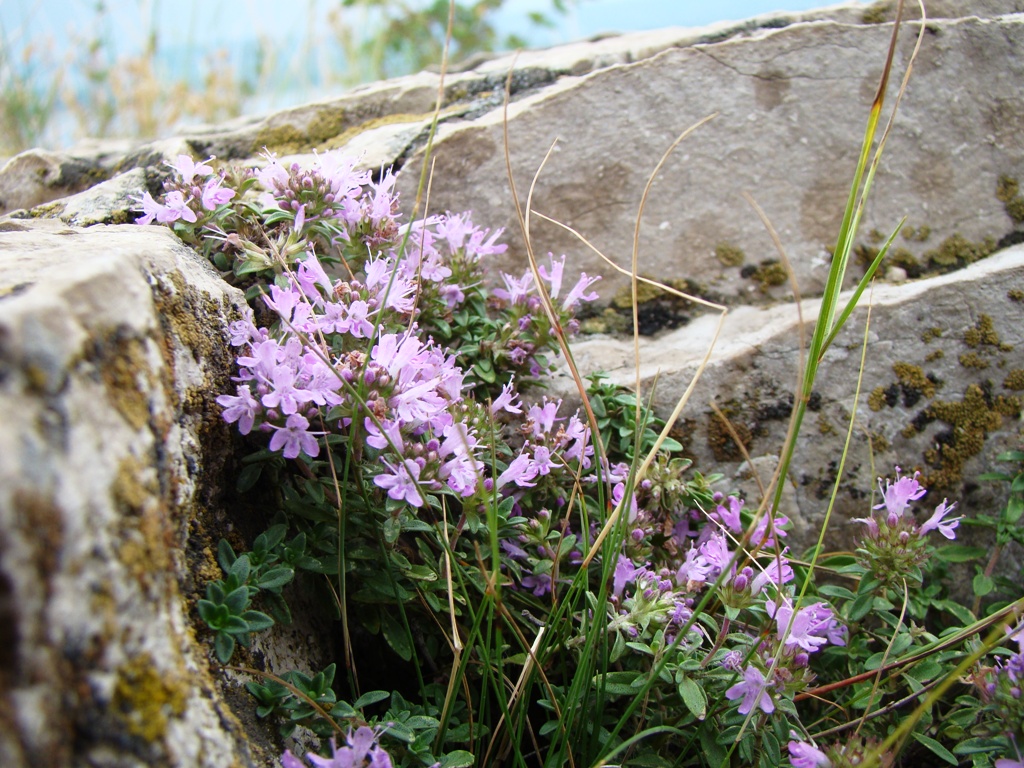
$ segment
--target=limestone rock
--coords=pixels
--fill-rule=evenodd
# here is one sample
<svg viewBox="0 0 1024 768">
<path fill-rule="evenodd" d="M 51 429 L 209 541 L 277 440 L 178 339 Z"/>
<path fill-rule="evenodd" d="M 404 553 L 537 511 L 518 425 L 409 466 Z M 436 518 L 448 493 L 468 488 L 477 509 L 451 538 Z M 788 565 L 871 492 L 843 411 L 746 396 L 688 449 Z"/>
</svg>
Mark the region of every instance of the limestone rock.
<svg viewBox="0 0 1024 768">
<path fill-rule="evenodd" d="M 854 426 L 833 518 L 837 522 L 828 541 L 834 547 L 848 541 L 851 530 L 846 521 L 867 514 L 867 498 L 879 474 L 891 477 L 896 464 L 906 471 L 921 470 L 934 506 L 945 496 L 958 501 L 962 515 L 993 514 L 1005 500 L 1002 487 L 975 484 L 973 477 L 998 468 L 997 453 L 1024 445 L 1024 246 L 1017 245 L 953 274 L 896 285 L 880 285 L 868 292 L 825 356 L 786 482 L 795 494 L 786 514 L 798 513 L 795 544 L 808 547 L 822 524 L 851 418 Z M 653 404 L 660 415 L 667 416 L 689 385 L 712 342 L 712 353 L 675 432 L 700 471 L 734 474 L 750 455 L 765 485 L 775 467 L 757 464 L 766 456 L 779 456 L 798 383 L 801 340 L 809 340 L 820 302 L 808 299 L 798 308 L 791 304 L 769 308 L 745 307 L 729 310 L 718 336 L 719 315 L 704 315 L 686 327 L 640 343 L 640 370 L 646 399 L 654 388 Z M 635 380 L 632 341 L 594 336 L 576 341 L 572 351 L 583 375 L 596 370 L 608 371 L 612 380 L 630 387 Z M 739 477 L 726 483 L 723 491 L 742 486 L 753 505 L 759 501 L 754 484 Z M 570 378 L 561 377 L 555 392 L 579 400 Z M 860 373 L 862 347 L 869 311 L 870 323 L 862 377 Z M 712 403 L 730 420 L 731 430 L 713 413 Z"/>
<path fill-rule="evenodd" d="M 97 175 L 91 164 L 67 155 L 33 148 L 8 160 L 0 170 L 0 215 L 14 210 L 31 208 L 59 197 L 84 190 L 103 178 Z"/>
<path fill-rule="evenodd" d="M 266 765 L 274 755 L 258 746 L 254 729 L 247 735 L 226 702 L 207 662 L 209 639 L 197 640 L 193 605 L 209 578 L 221 575 L 211 553 L 226 523 L 223 509 L 217 506 L 230 436 L 212 400 L 228 386 L 233 357 L 222 339 L 244 300 L 166 229 L 129 226 L 76 229 L 57 222 L 6 221 L 0 228 L 0 405 L 4 414 L 0 440 L 0 765 L 182 766 Z"/>
<path fill-rule="evenodd" d="M 686 282 L 694 292 L 729 303 L 757 303 L 789 296 L 787 281 L 764 278 L 779 258 L 762 223 L 741 195 L 747 192 L 760 203 L 780 236 L 804 296 L 818 294 L 822 289 L 829 249 L 834 243 L 891 30 L 888 24 L 858 25 L 816 20 L 673 48 L 640 60 L 601 68 L 580 77 L 565 76 L 512 102 L 507 116 L 511 164 L 522 203 L 546 152 L 555 146 L 534 190 L 533 209 L 572 227 L 621 266 L 629 264 L 636 213 L 643 187 L 661 155 L 681 131 L 710 114 L 717 116 L 682 143 L 654 183 L 644 214 L 640 240 L 640 270 L 646 274 Z M 1024 145 L 1020 140 L 1024 110 L 1017 85 L 1024 76 L 1024 16 L 930 21 L 864 217 L 864 250 L 879 244 L 869 233 L 888 234 L 906 214 L 907 234 L 896 242 L 906 263 L 956 262 L 959 254 L 993 250 L 999 241 L 1021 236 L 998 195 L 1000 178 L 1024 175 Z M 508 271 L 524 268 L 524 248 L 506 186 L 502 110 L 496 108 L 473 119 L 445 121 L 434 144 L 433 210 L 472 208 L 477 219 L 509 228 L 511 244 Z M 569 254 L 572 268 L 607 275 L 601 290 L 605 302 L 626 284 L 570 233 L 534 216 L 531 231 L 537 253 Z M 398 184 L 404 195 L 415 194 L 422 149 L 408 158 Z M 902 72 L 914 44 L 914 25 L 907 25 L 897 51 L 896 72 Z M 722 259 L 723 248 L 739 259 Z"/>
</svg>

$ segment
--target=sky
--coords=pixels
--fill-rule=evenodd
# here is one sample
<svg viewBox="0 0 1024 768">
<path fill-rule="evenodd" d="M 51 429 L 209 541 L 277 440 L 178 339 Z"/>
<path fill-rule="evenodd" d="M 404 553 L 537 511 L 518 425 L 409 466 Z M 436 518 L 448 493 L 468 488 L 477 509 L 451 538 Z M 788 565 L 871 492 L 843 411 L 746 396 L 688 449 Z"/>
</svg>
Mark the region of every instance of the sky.
<svg viewBox="0 0 1024 768">
<path fill-rule="evenodd" d="M 340 5 L 340 0 L 173 0 L 104 0 L 115 20 L 110 29 L 127 47 L 140 46 L 155 21 L 168 45 L 189 40 L 198 47 L 213 45 L 227 46 L 262 34 L 298 40 L 310 33 L 310 26 L 325 18 L 328 9 Z M 720 20 L 737 20 L 776 10 L 803 10 L 828 4 L 822 0 L 577 0 L 552 36 L 551 43 L 566 42 L 604 32 L 622 32 L 673 26 L 701 26 Z M 94 19 L 98 0 L 0 0 L 0 21 L 9 44 L 50 36 L 59 45 L 87 28 Z M 550 10 L 550 0 L 507 0 L 501 12 L 502 25 L 511 30 L 521 29 L 527 12 Z"/>
<path fill-rule="evenodd" d="M 237 72 L 256 72 L 256 61 L 267 52 L 259 41 L 272 43 L 275 77 L 261 81 L 255 94 L 247 95 L 244 110 L 253 115 L 339 94 L 346 86 L 320 78 L 347 66 L 339 62 L 340 48 L 317 43 L 333 39 L 328 14 L 341 8 L 350 27 L 360 30 L 363 8 L 343 9 L 341 0 L 0 0 L 0 92 L 5 90 L 12 69 L 2 67 L 4 57 L 19 77 L 30 76 L 38 92 L 58 81 L 63 93 L 84 94 L 89 85 L 80 63 L 69 66 L 68 61 L 80 62 L 90 41 L 103 38 L 97 59 L 108 66 L 118 58 L 142 53 L 150 34 L 156 32 L 161 70 L 176 79 L 199 83 L 219 50 L 225 52 Z M 829 0 L 566 0 L 571 10 L 564 17 L 551 14 L 551 0 L 506 0 L 495 22 L 500 33 L 525 36 L 532 47 L 546 47 L 605 33 L 638 31 L 672 26 L 697 27 L 724 20 L 739 20 L 774 11 L 800 11 L 829 4 Z M 75 140 L 72 111 L 60 105 L 48 138 L 59 145 Z M 539 32 L 526 21 L 531 11 L 545 12 L 558 22 L 554 29 Z M 412 4 L 429 0 L 402 0 Z M 51 72 L 62 72 L 60 80 Z"/>
</svg>

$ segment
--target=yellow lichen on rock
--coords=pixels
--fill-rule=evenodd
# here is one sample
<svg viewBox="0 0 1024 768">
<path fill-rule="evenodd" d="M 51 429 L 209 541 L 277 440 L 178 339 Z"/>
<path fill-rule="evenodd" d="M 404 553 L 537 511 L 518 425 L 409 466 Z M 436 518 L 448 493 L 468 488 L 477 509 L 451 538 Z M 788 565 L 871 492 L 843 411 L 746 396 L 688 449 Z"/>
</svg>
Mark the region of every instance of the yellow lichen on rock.
<svg viewBox="0 0 1024 768">
<path fill-rule="evenodd" d="M 112 703 L 115 711 L 124 722 L 129 733 L 148 742 L 160 740 L 166 735 L 169 720 L 174 717 L 180 717 L 185 711 L 187 699 L 186 686 L 172 675 L 160 673 L 155 665 L 154 660 L 148 653 L 143 653 L 131 659 L 119 668 Z"/>
</svg>

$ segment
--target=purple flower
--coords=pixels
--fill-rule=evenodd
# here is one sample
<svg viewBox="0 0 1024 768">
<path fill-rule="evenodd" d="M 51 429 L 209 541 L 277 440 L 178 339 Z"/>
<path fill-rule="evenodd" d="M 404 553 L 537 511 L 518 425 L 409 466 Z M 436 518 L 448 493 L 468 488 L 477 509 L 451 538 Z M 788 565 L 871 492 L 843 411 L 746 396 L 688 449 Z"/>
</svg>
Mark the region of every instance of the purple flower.
<svg viewBox="0 0 1024 768">
<path fill-rule="evenodd" d="M 205 184 L 202 189 L 201 202 L 204 209 L 214 211 L 218 206 L 229 202 L 235 195 L 234 191 L 220 186 L 222 181 L 220 177 L 211 177 Z"/>
<path fill-rule="evenodd" d="M 305 756 L 315 768 L 363 768 L 367 765 L 371 768 L 392 768 L 391 758 L 385 750 L 375 743 L 378 736 L 371 728 L 363 726 L 348 734 L 346 746 L 338 747 L 334 739 L 331 739 L 332 757 L 325 758 L 310 752 Z M 283 768 L 307 768 L 305 764 L 287 750 L 281 757 Z"/>
<path fill-rule="evenodd" d="M 845 645 L 846 628 L 837 620 L 829 607 L 824 602 L 818 602 L 800 609 L 794 613 L 792 604 L 784 598 L 782 604 L 778 606 L 772 601 L 767 601 L 765 605 L 767 612 L 775 618 L 778 630 L 778 636 L 785 646 L 790 648 L 796 646 L 808 652 L 814 652 L 828 642 L 841 646 Z"/>
<path fill-rule="evenodd" d="M 548 255 L 551 262 L 551 270 L 549 273 L 543 265 L 538 267 L 538 272 L 543 279 L 549 281 L 550 285 L 550 296 L 552 299 L 557 298 L 560 291 L 565 264 L 566 256 L 562 256 L 561 261 L 557 261 L 550 252 Z"/>
<path fill-rule="evenodd" d="M 528 453 L 522 452 L 510 463 L 505 471 L 500 474 L 496 482 L 496 486 L 499 490 L 505 485 L 512 482 L 521 487 L 532 487 L 537 485 L 531 481 L 537 477 L 538 471 Z"/>
<path fill-rule="evenodd" d="M 742 528 L 740 516 L 740 510 L 742 509 L 744 502 L 730 495 L 726 500 L 728 504 L 728 508 L 724 505 L 717 505 L 715 513 L 720 521 L 731 531 L 735 533 L 742 533 Z"/>
<path fill-rule="evenodd" d="M 684 561 L 675 574 L 676 583 L 682 588 L 688 590 L 694 585 L 701 585 L 706 582 L 713 567 L 699 550 L 691 546 L 686 553 Z"/>
<path fill-rule="evenodd" d="M 188 207 L 188 203 L 192 198 L 185 200 L 183 196 L 182 192 L 176 190 L 167 193 L 165 205 L 160 211 L 156 213 L 156 219 L 161 223 L 171 223 L 180 218 L 190 223 L 195 223 L 197 219 L 196 213 Z"/>
<path fill-rule="evenodd" d="M 263 405 L 269 408 L 280 408 L 284 414 L 295 414 L 299 405 L 310 402 L 313 398 L 311 393 L 296 387 L 297 377 L 297 372 L 288 365 L 278 365 L 273 369 L 272 376 L 273 389 L 261 398 Z"/>
<path fill-rule="evenodd" d="M 533 273 L 527 272 L 518 280 L 511 275 L 502 272 L 502 278 L 505 284 L 507 290 L 497 288 L 492 291 L 493 295 L 498 298 L 513 304 L 517 304 L 525 302 L 533 285 Z"/>
<path fill-rule="evenodd" d="M 946 520 L 944 517 L 955 509 L 956 503 L 947 506 L 947 499 L 944 499 L 936 508 L 933 514 L 920 528 L 920 534 L 925 534 L 932 530 L 938 530 L 941 535 L 950 540 L 955 538 L 954 530 L 958 525 L 963 516 Z"/>
<path fill-rule="evenodd" d="M 141 201 L 144 215 L 140 217 L 136 220 L 136 224 L 143 225 L 148 225 L 155 219 L 162 222 L 161 216 L 165 210 L 164 206 L 156 202 L 148 191 L 143 194 Z"/>
<path fill-rule="evenodd" d="M 770 510 L 760 517 L 751 536 L 750 547 L 775 547 L 775 536 L 784 537 L 789 534 L 782 528 L 789 524 L 789 519 L 783 515 L 773 514 Z"/>
<path fill-rule="evenodd" d="M 282 288 L 276 284 L 272 284 L 270 288 L 270 296 L 263 295 L 264 302 L 284 320 L 293 323 L 293 314 L 297 305 L 303 302 L 303 297 L 291 282 L 287 288 Z"/>
<path fill-rule="evenodd" d="M 831 768 L 831 762 L 824 753 L 812 745 L 795 739 L 788 742 L 788 747 L 792 768 Z"/>
<path fill-rule="evenodd" d="M 597 292 L 585 293 L 586 289 L 595 282 L 602 278 L 598 276 L 592 278 L 588 277 L 585 272 L 581 272 L 580 280 L 577 283 L 566 296 L 562 305 L 562 309 L 566 311 L 574 309 L 582 301 L 595 301 L 598 297 Z"/>
<path fill-rule="evenodd" d="M 283 457 L 290 459 L 297 458 L 300 452 L 315 458 L 319 452 L 319 445 L 314 433 L 308 431 L 309 423 L 307 419 L 299 414 L 294 413 L 288 417 L 285 428 L 276 428 L 275 433 L 271 439 L 269 447 L 272 451 L 283 450 Z"/>
<path fill-rule="evenodd" d="M 248 343 L 262 341 L 263 339 L 260 329 L 256 327 L 253 321 L 253 311 L 246 306 L 242 320 L 232 322 L 229 327 L 231 346 L 242 346 Z"/>
<path fill-rule="evenodd" d="M 311 247 L 305 259 L 299 263 L 294 280 L 299 284 L 306 297 L 313 301 L 322 301 L 322 297 L 317 287 L 318 286 L 330 295 L 333 290 L 333 284 L 317 257 Z"/>
<path fill-rule="evenodd" d="M 584 468 L 589 468 L 590 464 L 589 457 L 593 455 L 594 448 L 590 441 L 590 429 L 579 419 L 578 413 L 571 416 L 565 427 L 564 435 L 567 446 L 563 452 L 563 458 L 567 461 L 578 459 Z M 609 477 L 610 482 L 616 481 Z"/>
<path fill-rule="evenodd" d="M 221 395 L 216 398 L 217 403 L 225 409 L 222 415 L 228 424 L 238 422 L 240 434 L 245 435 L 249 433 L 253 427 L 255 416 L 260 407 L 259 403 L 253 396 L 248 386 L 240 384 L 237 388 L 237 396 Z"/>
<path fill-rule="evenodd" d="M 529 408 L 527 417 L 528 421 L 532 423 L 532 435 L 537 438 L 542 438 L 553 430 L 555 422 L 561 420 L 556 415 L 562 401 L 550 401 L 545 397 L 542 405 L 533 405 Z"/>
<path fill-rule="evenodd" d="M 611 501 L 613 508 L 617 508 L 623 501 L 625 494 L 625 483 L 621 482 L 615 485 L 612 490 Z M 636 518 L 638 514 L 638 506 L 635 494 L 630 493 L 630 500 L 629 511 L 627 517 L 627 522 L 633 522 Z"/>
<path fill-rule="evenodd" d="M 521 582 L 522 586 L 528 589 L 531 589 L 533 594 L 538 597 L 543 596 L 551 591 L 552 580 L 550 574 L 544 573 L 524 576 Z"/>
<path fill-rule="evenodd" d="M 734 700 L 742 697 L 742 701 L 738 709 L 740 714 L 746 715 L 757 705 L 764 713 L 770 714 L 775 710 L 775 705 L 766 689 L 767 685 L 764 674 L 756 667 L 751 664 L 743 672 L 743 681 L 737 683 L 728 689 L 725 694 L 727 699 Z"/>
<path fill-rule="evenodd" d="M 405 449 L 404 441 L 401 431 L 401 425 L 399 421 L 381 420 L 379 429 L 371 418 L 365 417 L 364 425 L 367 432 L 366 443 L 372 447 L 382 451 L 389 448 L 399 453 L 403 453 Z"/>
<path fill-rule="evenodd" d="M 386 459 L 381 460 L 387 470 L 374 477 L 374 483 L 381 488 L 387 490 L 389 497 L 396 500 L 403 500 L 412 505 L 418 507 L 422 506 L 425 502 L 419 483 L 421 468 L 415 461 L 405 459 L 397 466 L 390 464 Z"/>
<path fill-rule="evenodd" d="M 178 172 L 182 180 L 186 184 L 191 185 L 196 175 L 209 175 L 213 173 L 212 168 L 204 163 L 207 161 L 194 162 L 190 155 L 179 154 L 175 162 L 166 161 L 166 164 Z M 215 159 L 210 156 L 209 160 Z"/>
<path fill-rule="evenodd" d="M 288 186 L 290 177 L 288 172 L 277 160 L 276 156 L 272 153 L 267 152 L 264 156 L 269 162 L 265 167 L 257 172 L 257 178 L 260 185 L 265 189 L 272 193 L 276 193 L 281 191 Z M 267 207 L 277 207 L 275 203 Z"/>
<path fill-rule="evenodd" d="M 773 584 L 778 588 L 783 584 L 787 583 L 794 578 L 794 572 L 787 559 L 781 556 L 778 558 L 773 558 L 769 564 L 752 580 L 752 590 L 754 594 L 759 593 L 769 582 Z M 780 574 L 780 560 L 781 562 L 781 577 Z"/>
<path fill-rule="evenodd" d="M 613 577 L 613 595 L 618 598 L 622 595 L 625 586 L 628 582 L 633 581 L 639 576 L 649 572 L 646 566 L 636 567 L 630 558 L 625 555 L 619 554 Z"/>
<path fill-rule="evenodd" d="M 910 502 L 921 498 L 928 491 L 916 480 L 920 473 L 916 471 L 912 477 L 900 477 L 900 467 L 895 467 L 897 479 L 895 483 L 885 480 L 886 486 L 882 488 L 882 478 L 879 478 L 879 486 L 882 491 L 884 500 L 881 504 L 875 506 L 874 509 L 886 508 L 889 514 L 899 518 L 908 507 Z"/>
<path fill-rule="evenodd" d="M 872 539 L 877 539 L 879 536 L 880 530 L 877 522 L 873 516 L 865 518 L 857 518 L 850 520 L 853 522 L 864 523 L 868 530 L 868 536 Z"/>
<path fill-rule="evenodd" d="M 510 413 L 517 414 L 521 414 L 522 410 L 515 402 L 520 396 L 515 392 L 512 378 L 510 377 L 509 383 L 503 386 L 501 394 L 492 403 L 490 407 L 490 413 L 493 415 L 497 414 L 500 410 L 504 410 Z"/>
<path fill-rule="evenodd" d="M 716 576 L 728 567 L 732 558 L 732 554 L 728 549 L 725 537 L 720 532 L 716 531 L 711 534 L 708 540 L 701 544 L 699 548 L 701 554 L 712 569 L 710 574 Z"/>
</svg>

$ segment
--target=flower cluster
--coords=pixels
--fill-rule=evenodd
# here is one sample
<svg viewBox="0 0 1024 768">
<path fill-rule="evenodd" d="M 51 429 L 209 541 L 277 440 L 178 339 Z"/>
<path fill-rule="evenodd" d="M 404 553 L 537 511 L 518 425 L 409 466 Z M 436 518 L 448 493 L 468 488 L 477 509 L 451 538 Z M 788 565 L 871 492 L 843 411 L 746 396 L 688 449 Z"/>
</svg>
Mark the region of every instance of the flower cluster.
<svg viewBox="0 0 1024 768">
<path fill-rule="evenodd" d="M 1008 632 L 1009 638 L 1017 644 L 1017 651 L 998 656 L 993 666 L 981 668 L 975 679 L 981 699 L 986 709 L 994 715 L 994 722 L 999 724 L 1003 734 L 1014 744 L 1024 743 L 1024 657 L 1024 622 Z"/>
<path fill-rule="evenodd" d="M 348 726 L 347 736 L 301 758 L 286 751 L 283 768 L 459 764 L 491 754 L 493 733 L 530 733 L 539 759 L 556 732 L 588 765 L 624 751 L 628 734 L 650 728 L 648 738 L 635 744 L 637 763 L 656 763 L 658 729 L 697 729 L 691 741 L 708 754 L 679 760 L 685 765 L 728 763 L 727 739 L 739 742 L 734 762 L 757 764 L 782 751 L 781 735 L 795 730 L 787 748 L 793 768 L 846 768 L 876 749 L 891 721 L 875 720 L 846 743 L 820 747 L 802 738 L 804 708 L 820 706 L 811 685 L 822 675 L 848 676 L 852 660 L 875 656 L 881 640 L 903 653 L 931 631 L 918 594 L 907 600 L 914 628 L 892 615 L 880 623 L 868 614 L 890 603 L 885 587 L 920 578 L 930 531 L 952 540 L 959 521 L 946 499 L 921 523 L 908 510 L 926 494 L 916 473 L 881 485 L 883 499 L 861 523 L 867 528 L 856 562 L 829 563 L 832 573 L 861 579 L 857 594 L 835 582 L 819 587 L 796 576 L 807 567 L 792 554 L 785 515 L 752 509 L 693 470 L 674 440 L 636 472 L 662 426 L 638 397 L 592 376 L 587 420 L 558 399 L 529 393 L 576 324 L 578 306 L 595 298 L 593 276 L 566 279 L 564 255 L 517 276 L 500 271 L 498 288 L 487 288 L 485 260 L 506 252 L 501 233 L 475 226 L 469 213 L 438 215 L 402 224 L 393 174 L 360 170 L 354 160 L 327 152 L 305 166 L 266 155 L 258 171 L 220 170 L 182 155 L 172 164 L 163 203 L 143 194 L 141 223 L 166 223 L 202 248 L 226 275 L 246 289 L 252 308 L 229 329 L 238 367 L 231 392 L 217 396 L 223 418 L 256 445 L 243 474 L 251 484 L 261 471 L 277 484 L 274 533 L 240 557 L 228 546 L 217 553 L 232 585 L 207 599 L 241 639 L 273 620 L 239 600 L 263 600 L 282 622 L 288 615 L 278 588 L 302 569 L 330 579 L 331 611 L 342 610 L 350 681 L 364 680 L 353 705 L 334 699 L 333 672 L 295 679 L 332 701 L 331 718 Z M 1021 629 L 1012 635 L 1022 648 L 975 672 L 982 705 L 1003 728 L 1001 740 L 1021 738 L 1024 645 Z M 361 642 L 380 637 L 381 651 L 415 666 L 421 701 L 408 703 L 400 691 L 373 690 L 378 672 L 356 668 Z M 325 738 L 332 732 L 305 703 L 265 687 L 255 692 L 262 712 L 282 712 Z M 523 688 L 548 698 L 512 705 L 503 684 L 512 665 L 522 669 Z M 863 693 L 841 684 L 830 713 L 862 708 Z M 496 727 L 472 707 L 491 698 L 509 703 Z M 501 688 L 459 699 L 472 682 Z"/>
<path fill-rule="evenodd" d="M 741 669 L 742 655 L 735 650 L 726 654 L 722 661 L 722 666 L 733 671 L 742 672 L 742 680 L 731 686 L 724 694 L 728 700 L 741 700 L 738 710 L 744 716 L 758 706 L 767 715 L 775 710 L 774 696 L 792 696 L 804 689 L 815 678 L 809 668 L 810 656 L 829 643 L 838 646 L 846 646 L 847 628 L 838 619 L 830 606 L 823 602 L 816 602 L 795 610 L 789 597 L 782 597 L 777 601 L 767 600 L 764 604 L 765 611 L 774 618 L 775 634 L 755 642 L 753 655 Z"/>
<path fill-rule="evenodd" d="M 879 744 L 875 738 L 854 735 L 847 743 L 835 743 L 828 746 L 823 750 L 800 738 L 794 733 L 787 745 L 791 768 L 854 768 L 864 764 L 867 755 L 877 750 Z M 892 761 L 891 753 L 883 753 L 879 765 L 890 765 Z"/>
<path fill-rule="evenodd" d="M 950 504 L 944 498 L 928 519 L 919 525 L 908 511 L 911 502 L 921 499 L 928 492 L 918 480 L 920 473 L 916 471 L 913 476 L 900 476 L 900 468 L 896 466 L 896 481 L 878 479 L 884 501 L 874 507 L 871 516 L 854 520 L 865 525 L 866 533 L 858 551 L 861 561 L 883 585 L 898 584 L 907 577 L 919 583 L 921 579 L 920 567 L 927 557 L 927 534 L 935 529 L 944 537 L 952 540 L 961 517 L 948 517 L 957 504 Z"/>
<path fill-rule="evenodd" d="M 379 735 L 370 727 L 362 726 L 355 731 L 347 733 L 345 745 L 338 747 L 334 738 L 330 742 L 332 755 L 329 759 L 313 753 L 308 753 L 305 758 L 316 768 L 392 768 L 393 763 L 390 755 L 378 743 Z M 282 768 L 309 768 L 306 764 L 287 749 L 281 759 Z"/>
<path fill-rule="evenodd" d="M 208 164 L 213 158 L 196 163 L 189 155 L 179 155 L 175 162 L 166 164 L 176 173 L 176 178 L 165 186 L 165 199 L 163 203 L 157 202 L 147 190 L 140 199 L 143 214 L 136 223 L 148 224 L 154 221 L 165 224 L 171 224 L 179 219 L 189 224 L 198 224 L 234 198 L 237 191 L 223 186 L 224 178 L 223 174 L 216 174 Z"/>
</svg>

